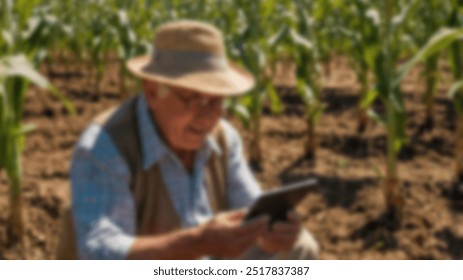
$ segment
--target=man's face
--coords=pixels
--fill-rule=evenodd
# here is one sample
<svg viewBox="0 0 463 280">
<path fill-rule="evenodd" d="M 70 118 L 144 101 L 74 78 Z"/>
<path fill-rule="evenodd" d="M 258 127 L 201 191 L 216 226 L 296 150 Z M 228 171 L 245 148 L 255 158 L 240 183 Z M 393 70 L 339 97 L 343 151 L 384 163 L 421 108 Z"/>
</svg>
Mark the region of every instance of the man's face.
<svg viewBox="0 0 463 280">
<path fill-rule="evenodd" d="M 175 149 L 184 150 L 198 150 L 203 144 L 206 136 L 214 127 L 221 117 L 223 101 L 222 97 L 208 95 L 182 88 L 161 85 L 146 80 L 144 84 L 145 93 L 148 103 L 157 125 L 169 146 Z"/>
</svg>

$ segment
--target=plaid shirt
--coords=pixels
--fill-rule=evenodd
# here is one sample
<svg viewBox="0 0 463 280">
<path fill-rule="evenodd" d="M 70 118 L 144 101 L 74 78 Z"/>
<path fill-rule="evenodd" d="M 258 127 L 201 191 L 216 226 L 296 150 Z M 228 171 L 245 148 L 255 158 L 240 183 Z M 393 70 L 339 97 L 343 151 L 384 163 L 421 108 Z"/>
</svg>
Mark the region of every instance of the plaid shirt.
<svg viewBox="0 0 463 280">
<path fill-rule="evenodd" d="M 72 206 L 79 256 L 83 259 L 125 259 L 132 244 L 136 238 L 135 209 L 133 198 L 129 188 L 131 177 L 129 168 L 106 132 L 99 125 L 91 124 L 84 132 L 76 145 L 71 166 Z M 196 154 L 193 173 L 189 174 L 176 156 L 161 140 L 151 120 L 145 98 L 140 94 L 137 103 L 137 114 L 143 157 L 143 168 L 148 169 L 155 164 L 158 165 L 167 189 L 183 227 L 194 227 L 210 219 L 212 214 L 203 180 L 203 171 L 212 150 L 221 153 L 219 145 L 209 136 L 203 146 Z M 251 173 L 243 156 L 241 139 L 235 129 L 226 120 L 222 121 L 229 149 L 228 192 L 228 202 L 231 209 L 249 206 L 260 193 L 260 187 Z"/>
</svg>

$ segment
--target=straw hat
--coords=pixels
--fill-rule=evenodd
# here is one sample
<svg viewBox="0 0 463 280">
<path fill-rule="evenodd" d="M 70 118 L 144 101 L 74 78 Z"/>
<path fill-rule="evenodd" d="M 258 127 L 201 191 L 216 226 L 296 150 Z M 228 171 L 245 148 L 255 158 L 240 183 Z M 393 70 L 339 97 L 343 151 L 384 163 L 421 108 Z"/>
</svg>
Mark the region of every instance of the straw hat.
<svg viewBox="0 0 463 280">
<path fill-rule="evenodd" d="M 160 26 L 155 34 L 153 54 L 134 58 L 128 61 L 127 65 L 129 70 L 138 77 L 170 85 L 177 86 L 213 95 L 229 96 L 241 94 L 251 89 L 254 85 L 254 80 L 251 74 L 245 70 L 238 67 L 227 60 L 221 32 L 209 24 L 188 20 L 182 20 L 169 23 Z"/>
</svg>

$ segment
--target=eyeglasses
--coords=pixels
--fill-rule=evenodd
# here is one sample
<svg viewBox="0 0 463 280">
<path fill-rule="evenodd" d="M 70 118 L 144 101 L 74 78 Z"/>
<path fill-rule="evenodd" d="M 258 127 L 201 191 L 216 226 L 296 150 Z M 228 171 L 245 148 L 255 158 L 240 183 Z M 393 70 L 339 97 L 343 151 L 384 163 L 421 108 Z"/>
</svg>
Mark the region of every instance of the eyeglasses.
<svg viewBox="0 0 463 280">
<path fill-rule="evenodd" d="M 223 99 L 222 97 L 206 97 L 200 96 L 197 94 L 188 94 L 181 92 L 176 92 L 172 94 L 175 94 L 185 105 L 185 106 L 191 109 L 198 110 L 196 109 L 215 108 L 221 108 Z"/>
</svg>

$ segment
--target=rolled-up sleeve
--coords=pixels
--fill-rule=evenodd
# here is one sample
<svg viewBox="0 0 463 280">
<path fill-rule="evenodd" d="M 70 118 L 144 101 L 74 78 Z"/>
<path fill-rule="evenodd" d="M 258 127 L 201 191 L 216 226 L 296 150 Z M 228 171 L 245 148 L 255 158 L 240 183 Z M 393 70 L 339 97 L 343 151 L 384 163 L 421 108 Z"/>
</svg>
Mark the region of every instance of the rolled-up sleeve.
<svg viewBox="0 0 463 280">
<path fill-rule="evenodd" d="M 228 202 L 231 209 L 236 209 L 250 206 L 261 193 L 261 188 L 252 173 L 244 156 L 242 140 L 238 133 L 229 123 L 222 119 L 224 131 L 227 139 L 227 144 L 229 148 L 228 174 L 227 178 L 228 186 L 227 190 L 228 192 Z"/>
<path fill-rule="evenodd" d="M 83 134 L 76 146 L 71 165 L 72 209 L 77 239 L 78 252 L 81 259 L 126 259 L 129 250 L 135 239 L 135 215 L 133 199 L 129 189 L 130 173 L 126 164 L 116 149 L 107 133 L 96 125 L 91 125 Z"/>
</svg>

